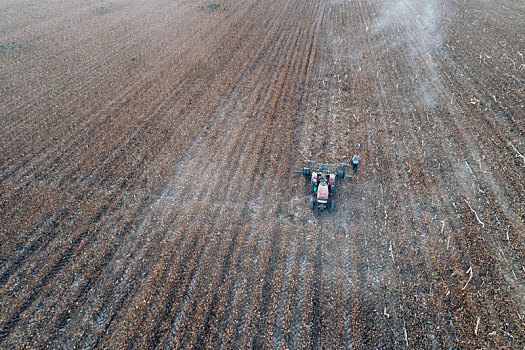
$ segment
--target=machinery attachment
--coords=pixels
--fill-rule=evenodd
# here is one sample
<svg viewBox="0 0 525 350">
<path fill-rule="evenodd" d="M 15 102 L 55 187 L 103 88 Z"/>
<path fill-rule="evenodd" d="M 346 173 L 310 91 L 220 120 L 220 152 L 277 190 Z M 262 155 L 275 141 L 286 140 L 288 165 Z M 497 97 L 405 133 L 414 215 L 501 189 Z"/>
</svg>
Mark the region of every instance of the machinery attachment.
<svg viewBox="0 0 525 350">
<path fill-rule="evenodd" d="M 305 160 L 307 166 L 303 167 L 302 171 L 294 171 L 294 173 L 302 174 L 310 179 L 310 192 L 312 193 L 312 197 L 310 200 L 310 209 L 314 210 L 316 206 L 320 211 L 327 210 L 333 211 L 334 207 L 334 198 L 337 178 L 344 179 L 346 172 L 346 168 L 350 164 L 342 163 L 337 164 L 319 163 L 309 160 Z"/>
</svg>

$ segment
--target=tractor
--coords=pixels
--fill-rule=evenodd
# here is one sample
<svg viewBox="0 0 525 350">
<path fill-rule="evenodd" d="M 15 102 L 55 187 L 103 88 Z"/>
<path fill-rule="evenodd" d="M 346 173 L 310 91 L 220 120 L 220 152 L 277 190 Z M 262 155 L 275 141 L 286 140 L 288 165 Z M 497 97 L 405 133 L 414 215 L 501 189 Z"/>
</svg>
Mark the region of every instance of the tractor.
<svg viewBox="0 0 525 350">
<path fill-rule="evenodd" d="M 305 160 L 307 167 L 303 167 L 302 171 L 294 171 L 294 173 L 300 173 L 308 177 L 310 181 L 310 191 L 312 196 L 310 200 L 310 209 L 313 210 L 317 207 L 321 211 L 327 210 L 334 211 L 334 198 L 336 186 L 336 179 L 339 178 L 344 179 L 346 167 L 350 165 L 344 163 L 334 164 L 329 164 L 319 163 L 309 160 Z"/>
</svg>

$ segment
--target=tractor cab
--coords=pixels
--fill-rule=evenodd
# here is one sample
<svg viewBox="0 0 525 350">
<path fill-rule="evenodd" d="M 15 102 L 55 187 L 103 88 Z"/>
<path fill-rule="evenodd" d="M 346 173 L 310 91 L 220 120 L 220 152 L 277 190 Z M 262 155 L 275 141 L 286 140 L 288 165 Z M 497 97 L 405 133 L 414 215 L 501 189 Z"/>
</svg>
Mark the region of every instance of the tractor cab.
<svg viewBox="0 0 525 350">
<path fill-rule="evenodd" d="M 325 204 L 328 202 L 329 194 L 329 186 L 327 182 L 325 177 L 321 177 L 321 179 L 317 192 L 317 199 L 319 203 Z"/>
<path fill-rule="evenodd" d="M 328 201 L 329 195 L 329 191 L 328 184 L 326 183 L 321 183 L 318 188 L 317 194 L 317 198 L 319 203 L 327 203 Z"/>
</svg>

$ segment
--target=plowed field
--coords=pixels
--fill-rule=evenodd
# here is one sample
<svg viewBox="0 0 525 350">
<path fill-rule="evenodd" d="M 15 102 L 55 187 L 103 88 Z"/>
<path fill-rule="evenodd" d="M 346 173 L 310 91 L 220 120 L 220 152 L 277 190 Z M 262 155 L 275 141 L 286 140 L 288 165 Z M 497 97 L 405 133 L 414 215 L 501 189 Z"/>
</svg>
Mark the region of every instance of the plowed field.
<svg viewBox="0 0 525 350">
<path fill-rule="evenodd" d="M 524 1 L 364 0 L 202 0 L 104 0 L 3 0 L 0 11 L 0 348 L 110 348 L 226 348 L 429 349 L 452 348 L 523 349 L 525 345 L 525 9 Z M 358 172 L 338 183 L 334 212 L 311 212 L 308 179 L 291 171 L 301 169 L 305 158 L 329 163 L 349 162 L 356 149 L 362 154 Z"/>
</svg>

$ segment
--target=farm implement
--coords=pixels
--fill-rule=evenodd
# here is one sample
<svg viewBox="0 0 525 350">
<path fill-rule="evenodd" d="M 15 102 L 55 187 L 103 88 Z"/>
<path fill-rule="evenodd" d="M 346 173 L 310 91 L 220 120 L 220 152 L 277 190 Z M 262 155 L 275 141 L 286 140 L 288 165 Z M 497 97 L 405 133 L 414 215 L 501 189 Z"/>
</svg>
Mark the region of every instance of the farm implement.
<svg viewBox="0 0 525 350">
<path fill-rule="evenodd" d="M 318 163 L 310 160 L 305 160 L 307 166 L 303 167 L 302 171 L 294 171 L 294 173 L 299 173 L 309 178 L 310 182 L 310 191 L 312 195 L 310 202 L 310 209 L 313 210 L 317 207 L 321 211 L 327 210 L 334 211 L 334 198 L 337 178 L 343 179 L 345 176 L 346 167 L 350 165 L 345 163 L 333 164 Z"/>
</svg>

